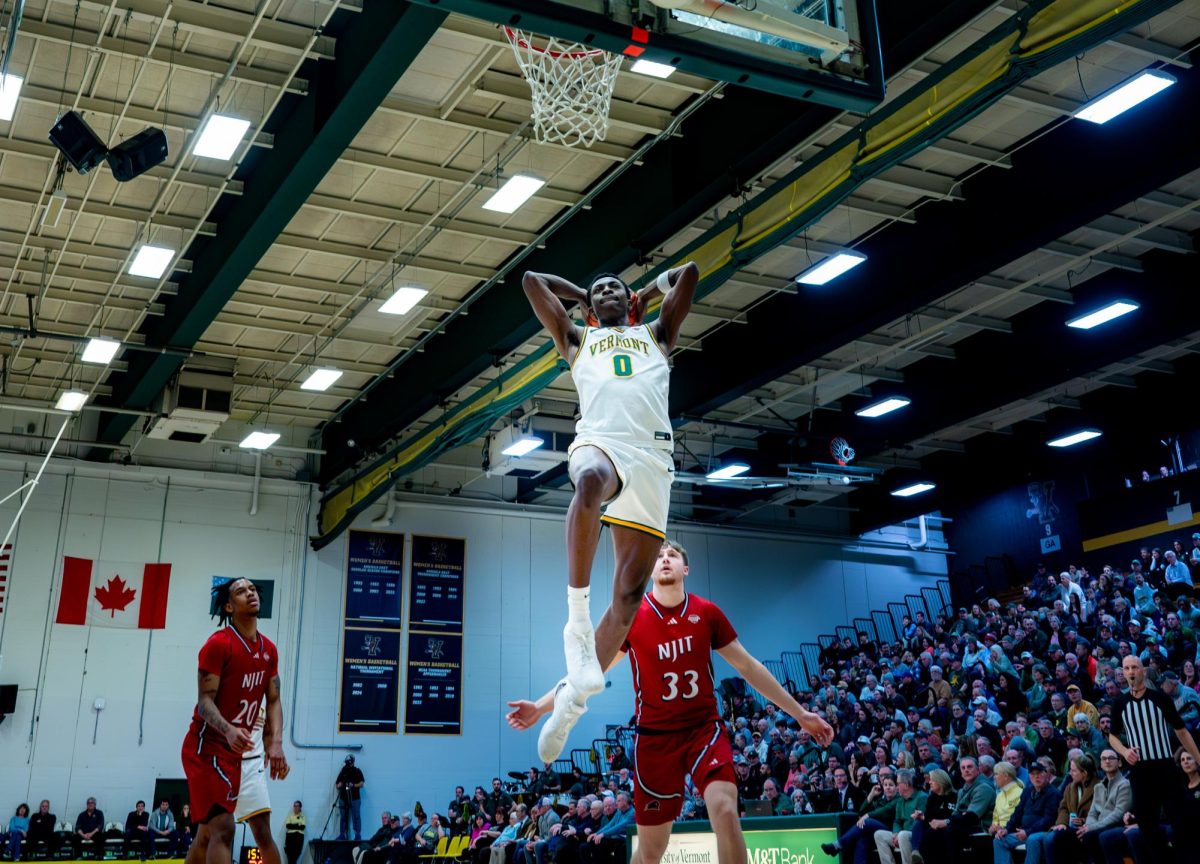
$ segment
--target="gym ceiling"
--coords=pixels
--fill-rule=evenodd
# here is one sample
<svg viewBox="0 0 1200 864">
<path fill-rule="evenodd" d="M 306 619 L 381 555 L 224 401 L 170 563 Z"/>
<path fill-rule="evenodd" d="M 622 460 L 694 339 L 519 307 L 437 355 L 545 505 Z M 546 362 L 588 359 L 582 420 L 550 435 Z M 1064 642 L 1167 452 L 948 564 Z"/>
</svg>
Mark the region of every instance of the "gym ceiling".
<svg viewBox="0 0 1200 864">
<path fill-rule="evenodd" d="M 618 271 L 632 282 L 671 263 L 747 203 L 822 154 L 871 117 L 678 73 L 663 81 L 622 71 L 607 139 L 587 150 L 532 142 L 528 88 L 497 25 L 399 0 L 29 0 L 8 66 L 24 79 L 11 121 L 0 120 L 0 449 L 43 453 L 59 427 L 53 408 L 64 389 L 89 394 L 56 452 L 86 459 L 250 473 L 257 458 L 236 444 L 255 429 L 281 433 L 259 464 L 262 474 L 315 480 L 329 497 L 450 422 L 471 400 L 544 354 L 546 344 L 519 288 L 523 269 L 549 270 L 582 282 L 595 272 Z M 787 484 L 738 489 L 679 482 L 672 495 L 675 520 L 854 532 L 963 504 L 1032 475 L 1123 456 L 1197 422 L 1200 363 L 1200 281 L 1194 243 L 1200 224 L 1200 76 L 1191 66 L 1200 35 L 1200 0 L 1150 3 L 1140 21 L 1028 76 L 898 162 L 859 178 L 838 202 L 712 280 L 685 323 L 674 361 L 671 400 L 680 472 L 694 478 L 735 461 L 760 478 L 797 473 Z M 362 511 L 396 487 L 398 493 L 563 507 L 571 494 L 561 462 L 502 474 L 486 458 L 491 437 L 514 424 L 558 443 L 574 422 L 577 401 L 567 373 L 407 464 L 401 459 L 341 512 Z M 950 66 L 1030 5 L 1016 0 L 881 2 L 878 22 L 888 93 L 876 115 Z M 106 169 L 64 175 L 46 130 L 73 108 L 109 143 L 156 125 L 168 136 L 168 161 L 129 183 L 117 183 Z M 233 377 L 230 417 L 204 444 L 163 441 L 146 435 L 182 368 Z M 1177 84 L 1103 126 L 1071 118 L 1090 99 L 1149 67 L 1169 72 Z M 182 154 L 212 112 L 249 119 L 249 130 L 228 161 Z M 510 216 L 481 209 L 502 177 L 534 172 L 547 183 Z M 844 248 L 868 260 L 824 286 L 797 285 L 795 276 Z M 1067 328 L 1065 322 L 1121 297 L 1139 310 L 1089 332 Z M 173 264 L 157 279 L 128 273 L 142 244 L 174 249 Z M 842 485 L 828 448 L 833 437 L 849 440 L 867 482 Z M 428 290 L 405 316 L 377 311 L 399 284 Z M 1046 440 L 1085 427 L 1104 434 L 1078 452 L 1050 450 Z M 83 363 L 82 347 L 98 336 L 122 343 L 111 364 Z M 871 420 L 855 413 L 891 395 L 912 400 L 906 408 Z M 299 387 L 315 367 L 343 374 L 324 392 Z M 889 492 L 916 479 L 937 484 L 928 494 L 900 500 Z M 67 198 L 56 224 L 43 217 L 56 188 Z"/>
</svg>

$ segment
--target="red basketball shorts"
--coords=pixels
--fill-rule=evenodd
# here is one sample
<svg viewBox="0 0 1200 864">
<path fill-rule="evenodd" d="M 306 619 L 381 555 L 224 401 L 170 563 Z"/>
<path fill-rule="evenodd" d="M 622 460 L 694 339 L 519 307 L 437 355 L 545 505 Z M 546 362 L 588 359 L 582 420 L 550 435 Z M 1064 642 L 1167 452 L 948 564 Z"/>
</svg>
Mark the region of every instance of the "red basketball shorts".
<svg viewBox="0 0 1200 864">
<path fill-rule="evenodd" d="M 207 822 L 216 811 L 234 813 L 237 803 L 241 778 L 241 762 L 236 755 L 222 751 L 214 752 L 213 746 L 202 747 L 199 738 L 190 730 L 184 741 L 182 751 L 182 762 L 188 785 L 192 820 L 202 823 Z"/>
<path fill-rule="evenodd" d="M 673 821 L 681 811 L 684 793 L 685 776 L 690 774 L 698 791 L 702 794 L 710 782 L 717 781 L 737 782 L 732 767 L 732 751 L 724 730 L 717 720 L 691 729 L 667 733 L 640 733 L 635 736 L 634 751 L 635 795 L 635 820 L 638 825 L 659 825 Z"/>
</svg>

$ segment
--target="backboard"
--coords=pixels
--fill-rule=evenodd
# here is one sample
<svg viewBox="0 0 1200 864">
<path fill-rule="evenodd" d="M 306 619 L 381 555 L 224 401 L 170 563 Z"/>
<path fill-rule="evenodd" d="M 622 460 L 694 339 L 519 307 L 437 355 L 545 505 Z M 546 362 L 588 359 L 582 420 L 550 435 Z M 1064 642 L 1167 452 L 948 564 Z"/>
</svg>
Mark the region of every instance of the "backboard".
<svg viewBox="0 0 1200 864">
<path fill-rule="evenodd" d="M 875 14 L 875 0 L 605 0 L 413 0 L 423 4 L 539 34 L 572 40 L 635 60 L 645 60 L 698 75 L 849 110 L 865 111 L 883 99 L 884 81 Z"/>
</svg>

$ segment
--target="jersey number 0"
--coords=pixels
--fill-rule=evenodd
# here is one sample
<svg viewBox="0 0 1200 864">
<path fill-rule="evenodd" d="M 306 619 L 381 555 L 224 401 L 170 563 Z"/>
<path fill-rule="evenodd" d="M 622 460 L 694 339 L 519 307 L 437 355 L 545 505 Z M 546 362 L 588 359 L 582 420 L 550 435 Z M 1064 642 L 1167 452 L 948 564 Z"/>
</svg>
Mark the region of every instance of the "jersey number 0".
<svg viewBox="0 0 1200 864">
<path fill-rule="evenodd" d="M 681 694 L 679 687 L 679 674 L 675 672 L 665 672 L 663 678 L 667 688 L 667 693 L 662 697 L 664 701 L 671 701 L 677 698 L 687 700 L 695 698 L 699 692 L 698 682 L 699 673 L 692 670 L 686 670 L 683 674 L 685 681 L 685 688 Z"/>
<path fill-rule="evenodd" d="M 617 377 L 631 377 L 633 373 L 631 356 L 624 354 L 614 354 L 613 359 L 614 375 Z"/>
</svg>

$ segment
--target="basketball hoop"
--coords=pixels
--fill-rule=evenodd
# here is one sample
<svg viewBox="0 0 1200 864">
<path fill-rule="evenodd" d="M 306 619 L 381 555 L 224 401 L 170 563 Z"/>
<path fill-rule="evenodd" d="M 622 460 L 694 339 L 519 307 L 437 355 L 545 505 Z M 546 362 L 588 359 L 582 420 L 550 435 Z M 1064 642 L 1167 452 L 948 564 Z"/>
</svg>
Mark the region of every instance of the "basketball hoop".
<svg viewBox="0 0 1200 864">
<path fill-rule="evenodd" d="M 505 26 L 504 32 L 514 52 L 518 64 L 532 91 L 532 114 L 535 137 L 538 142 L 588 147 L 606 137 L 612 94 L 622 57 L 580 43 L 563 41 L 552 37 L 541 37 Z"/>
</svg>

